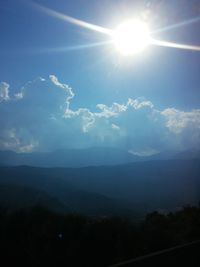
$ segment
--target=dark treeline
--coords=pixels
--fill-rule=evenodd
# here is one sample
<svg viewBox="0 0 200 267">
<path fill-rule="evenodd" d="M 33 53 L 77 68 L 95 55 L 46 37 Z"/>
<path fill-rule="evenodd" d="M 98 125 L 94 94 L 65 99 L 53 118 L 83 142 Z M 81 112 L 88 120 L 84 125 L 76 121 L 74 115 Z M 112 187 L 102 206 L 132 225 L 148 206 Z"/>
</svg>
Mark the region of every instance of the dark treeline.
<svg viewBox="0 0 200 267">
<path fill-rule="evenodd" d="M 63 215 L 52 212 L 40 207 L 36 207 L 29 210 L 24 210 L 13 213 L 9 213 L 4 209 L 0 209 L 0 262 L 1 266 L 72 266 L 102 267 L 128 259 L 144 255 L 149 253 L 189 242 L 195 240 L 200 239 L 200 207 L 186 207 L 179 211 L 165 215 L 155 212 L 148 214 L 142 222 L 135 224 L 127 219 L 102 217 L 100 218 L 90 218 L 73 214 L 74 215 Z"/>
</svg>

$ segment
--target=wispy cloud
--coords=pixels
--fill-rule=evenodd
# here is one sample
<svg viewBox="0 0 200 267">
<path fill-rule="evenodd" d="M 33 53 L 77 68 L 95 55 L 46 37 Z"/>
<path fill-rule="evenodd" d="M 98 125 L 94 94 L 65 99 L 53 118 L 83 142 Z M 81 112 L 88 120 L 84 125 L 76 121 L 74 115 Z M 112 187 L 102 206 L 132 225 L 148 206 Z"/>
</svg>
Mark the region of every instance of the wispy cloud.
<svg viewBox="0 0 200 267">
<path fill-rule="evenodd" d="M 9 94 L 9 84 L 5 82 L 0 82 L 0 102 L 4 101 L 8 101 L 10 99 Z"/>
</svg>

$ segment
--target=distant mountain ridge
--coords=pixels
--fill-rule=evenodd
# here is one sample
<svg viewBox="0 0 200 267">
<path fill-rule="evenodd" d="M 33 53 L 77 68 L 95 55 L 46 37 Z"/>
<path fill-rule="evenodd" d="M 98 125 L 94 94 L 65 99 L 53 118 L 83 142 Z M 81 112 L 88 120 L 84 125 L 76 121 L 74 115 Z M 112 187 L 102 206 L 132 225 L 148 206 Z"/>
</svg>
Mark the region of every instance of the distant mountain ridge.
<svg viewBox="0 0 200 267">
<path fill-rule="evenodd" d="M 30 187 L 21 186 L 13 184 L 0 184 L 0 206 L 5 208 L 9 210 L 10 211 L 15 211 L 20 209 L 24 209 L 37 206 L 43 207 L 51 210 L 56 212 L 65 213 L 70 211 L 70 209 L 63 203 L 56 198 L 51 196 L 47 193 L 44 191 Z"/>
<path fill-rule="evenodd" d="M 62 212 L 79 213 L 89 215 L 110 215 L 129 214 L 130 212 L 126 206 L 119 201 L 112 198 L 101 193 L 94 192 L 88 188 L 83 190 L 77 184 L 67 180 L 68 175 L 74 177 L 70 170 L 75 170 L 77 169 L 45 168 L 21 166 L 17 167 L 0 167 L 0 207 L 2 206 L 13 210 L 30 207 L 35 205 L 39 205 L 58 212 Z M 69 171 L 67 177 L 65 171 Z"/>
<path fill-rule="evenodd" d="M 122 165 L 78 168 L 43 168 L 23 166 L 15 167 L 0 167 L 0 186 L 2 185 L 32 188 L 37 191 L 44 192 L 51 198 L 55 198 L 60 203 L 64 204 L 69 210 L 86 214 L 99 214 L 103 215 L 114 214 L 146 213 L 155 210 L 169 210 L 174 209 L 183 205 L 196 204 L 200 201 L 200 160 L 196 159 L 194 160 L 163 160 L 131 163 Z"/>
<path fill-rule="evenodd" d="M 18 153 L 11 151 L 0 151 L 0 165 L 18 166 L 23 165 L 33 166 L 40 167 L 82 167 L 91 166 L 110 165 L 114 165 L 123 164 L 131 162 L 140 160 L 140 157 L 131 154 L 125 151 L 112 148 L 90 148 L 88 149 L 75 149 L 59 150 L 52 152 L 45 152 L 23 153 Z"/>
<path fill-rule="evenodd" d="M 138 156 L 128 152 L 127 151 L 114 148 L 107 148 L 93 147 L 95 148 L 81 149 L 75 149 L 59 150 L 52 152 L 45 152 L 23 153 L 18 153 L 11 151 L 0 151 L 0 166 L 18 166 L 23 165 L 39 167 L 76 167 L 99 166 L 103 166 L 125 164 L 135 162 L 157 160 L 182 159 L 193 159 L 197 158 L 200 159 L 200 150 L 185 151 L 179 153 L 172 151 L 168 151 L 160 153 L 150 156 Z"/>
</svg>

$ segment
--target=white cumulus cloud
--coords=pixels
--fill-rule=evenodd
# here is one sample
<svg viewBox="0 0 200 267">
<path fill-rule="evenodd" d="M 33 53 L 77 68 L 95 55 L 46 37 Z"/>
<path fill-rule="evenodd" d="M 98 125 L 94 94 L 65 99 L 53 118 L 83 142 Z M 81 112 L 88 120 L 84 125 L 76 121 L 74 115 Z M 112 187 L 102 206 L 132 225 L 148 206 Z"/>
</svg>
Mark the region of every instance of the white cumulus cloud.
<svg viewBox="0 0 200 267">
<path fill-rule="evenodd" d="M 55 75 L 51 75 L 45 79 L 40 77 L 28 82 L 16 93 L 12 95 L 9 91 L 9 84 L 4 82 L 0 83 L 0 102 L 4 102 L 0 107 L 0 149 L 7 149 L 26 152 L 37 150 L 43 151 L 64 148 L 81 148 L 95 146 L 110 146 L 122 148 L 137 155 L 148 155 L 165 150 L 181 150 L 200 146 L 200 109 L 185 111 L 172 107 L 162 110 L 158 110 L 151 101 L 141 98 L 133 99 L 129 98 L 125 103 L 119 103 L 115 102 L 108 105 L 101 103 L 97 103 L 94 111 L 85 106 L 73 109 L 71 103 L 75 98 L 74 90 L 67 83 L 61 83 Z"/>
</svg>

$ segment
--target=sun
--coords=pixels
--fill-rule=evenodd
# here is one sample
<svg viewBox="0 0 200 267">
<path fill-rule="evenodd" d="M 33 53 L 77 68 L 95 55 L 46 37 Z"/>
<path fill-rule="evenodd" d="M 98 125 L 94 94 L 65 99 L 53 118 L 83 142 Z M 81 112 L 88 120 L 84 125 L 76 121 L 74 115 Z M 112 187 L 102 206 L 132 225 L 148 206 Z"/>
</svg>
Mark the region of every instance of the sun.
<svg viewBox="0 0 200 267">
<path fill-rule="evenodd" d="M 115 45 L 115 46 L 120 53 L 124 55 L 130 55 L 138 53 L 142 51 L 149 45 L 150 41 L 150 34 L 148 26 L 145 22 L 138 20 L 134 19 L 130 19 L 120 24 L 113 32 L 113 41 Z"/>
</svg>

